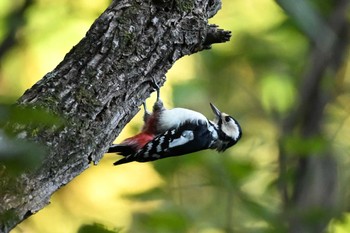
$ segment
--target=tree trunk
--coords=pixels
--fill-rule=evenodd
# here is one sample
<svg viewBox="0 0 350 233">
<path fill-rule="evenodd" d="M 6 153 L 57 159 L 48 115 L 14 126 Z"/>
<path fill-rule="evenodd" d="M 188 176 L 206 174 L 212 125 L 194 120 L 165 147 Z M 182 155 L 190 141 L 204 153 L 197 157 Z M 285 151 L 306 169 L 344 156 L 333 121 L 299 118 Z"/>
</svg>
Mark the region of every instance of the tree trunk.
<svg viewBox="0 0 350 233">
<path fill-rule="evenodd" d="M 25 138 L 47 146 L 48 152 L 47 156 L 37 170 L 24 173 L 17 178 L 6 183 L 2 191 L 0 211 L 0 232 L 8 232 L 19 223 L 48 204 L 51 194 L 88 168 L 91 162 L 97 164 L 108 147 L 128 122 L 138 112 L 138 107 L 150 94 L 151 79 L 162 85 L 167 71 L 180 57 L 210 48 L 210 44 L 228 41 L 230 37 L 230 32 L 219 29 L 214 25 L 208 25 L 208 18 L 214 16 L 221 6 L 220 0 L 155 0 L 151 1 L 135 0 L 115 0 L 93 24 L 83 39 L 67 54 L 62 62 L 51 72 L 47 74 L 18 100 L 18 105 L 40 106 L 64 118 L 66 123 L 64 127 L 53 127 L 49 129 L 31 129 L 27 126 L 19 126 L 17 130 Z"/>
</svg>

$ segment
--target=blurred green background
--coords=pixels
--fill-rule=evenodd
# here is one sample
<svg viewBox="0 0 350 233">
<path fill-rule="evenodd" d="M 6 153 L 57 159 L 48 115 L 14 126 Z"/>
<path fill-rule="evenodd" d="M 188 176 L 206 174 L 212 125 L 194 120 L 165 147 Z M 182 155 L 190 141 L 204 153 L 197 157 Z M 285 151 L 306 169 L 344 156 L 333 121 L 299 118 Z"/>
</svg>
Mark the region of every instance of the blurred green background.
<svg viewBox="0 0 350 233">
<path fill-rule="evenodd" d="M 327 23 L 336 10 L 341 1 L 321 0 L 300 1 L 242 0 L 223 0 L 223 8 L 210 22 L 232 32 L 231 42 L 214 45 L 212 49 L 181 58 L 168 73 L 165 85 L 161 90 L 161 96 L 167 107 L 179 106 L 197 110 L 212 118 L 209 102 L 214 103 L 221 110 L 235 117 L 243 127 L 243 137 L 237 145 L 222 154 L 212 151 L 205 151 L 185 156 L 166 159 L 146 164 L 132 163 L 115 167 L 111 164 L 119 158 L 113 154 L 105 155 L 100 164 L 91 167 L 53 195 L 49 205 L 17 226 L 11 233 L 156 232 L 168 233 L 183 232 L 218 233 L 229 232 L 298 232 L 291 229 L 291 224 L 304 224 L 311 230 L 299 232 L 317 232 L 318 226 L 323 225 L 327 232 L 345 233 L 350 231 L 349 198 L 349 182 L 350 78 L 347 51 L 347 34 L 342 35 L 339 52 L 316 68 L 321 70 L 316 77 L 321 77 L 314 90 L 317 94 L 313 102 L 302 94 L 310 94 L 306 88 L 315 84 L 311 78 L 313 64 L 337 50 L 327 46 L 335 43 L 331 28 Z M 109 4 L 109 0 L 98 1 L 88 0 L 0 0 L 0 101 L 0 127 L 10 120 L 24 122 L 39 118 L 35 114 L 13 110 L 8 104 L 16 100 L 19 96 L 59 63 L 67 52 L 83 37 L 93 22 Z M 40 148 L 14 141 L 8 136 L 10 147 L 0 144 L 0 159 L 20 170 L 23 165 L 17 157 L 10 162 L 6 155 L 16 147 L 21 155 Z M 117 142 L 137 132 L 142 124 L 142 113 L 139 113 L 118 137 Z M 315 194 L 331 191 L 332 195 L 317 199 Z M 314 112 L 318 121 L 306 121 Z M 153 95 L 148 102 L 149 107 L 155 99 Z M 313 56 L 319 50 L 324 51 L 318 56 Z M 329 161 L 318 166 L 326 157 Z M 319 100 L 324 104 L 315 108 Z M 298 214 L 302 210 L 305 215 Z"/>
</svg>

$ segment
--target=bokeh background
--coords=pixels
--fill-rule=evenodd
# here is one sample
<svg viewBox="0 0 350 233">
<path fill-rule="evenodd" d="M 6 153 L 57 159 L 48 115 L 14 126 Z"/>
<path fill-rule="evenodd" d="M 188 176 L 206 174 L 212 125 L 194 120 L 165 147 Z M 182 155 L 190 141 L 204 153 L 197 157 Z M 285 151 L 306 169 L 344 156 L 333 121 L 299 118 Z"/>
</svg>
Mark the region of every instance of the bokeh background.
<svg viewBox="0 0 350 233">
<path fill-rule="evenodd" d="M 339 9 L 340 0 L 279 1 L 263 0 L 223 0 L 222 10 L 210 21 L 232 32 L 231 42 L 214 45 L 212 49 L 179 59 L 167 75 L 167 81 L 161 91 L 161 96 L 167 107 L 180 106 L 200 111 L 209 118 L 214 117 L 209 106 L 210 101 L 237 119 L 243 128 L 243 137 L 237 145 L 221 154 L 214 151 L 204 151 L 181 157 L 171 158 L 150 163 L 131 163 L 115 167 L 111 164 L 120 157 L 107 153 L 97 166 L 92 166 L 54 194 L 49 205 L 17 226 L 11 233 L 156 232 L 168 233 L 183 232 L 217 233 L 232 232 L 299 232 L 289 226 L 303 224 L 313 232 L 320 227 L 329 232 L 344 233 L 350 231 L 349 198 L 350 83 L 349 62 L 346 29 L 339 41 L 333 32 L 344 26 Z M 83 37 L 93 22 L 109 4 L 109 0 L 96 1 L 92 0 L 0 0 L 0 98 L 3 110 L 60 62 L 68 51 Z M 141 111 L 127 126 L 118 138 L 116 143 L 137 132 L 143 123 Z M 327 24 L 335 14 L 340 16 L 333 24 Z M 152 95 L 147 103 L 150 108 L 156 97 Z M 346 21 L 349 15 L 346 11 L 345 16 L 346 28 L 350 26 Z M 313 99 L 304 96 L 316 92 Z M 0 113 L 0 121 L 6 119 Z M 322 65 L 314 66 L 319 60 Z"/>
</svg>

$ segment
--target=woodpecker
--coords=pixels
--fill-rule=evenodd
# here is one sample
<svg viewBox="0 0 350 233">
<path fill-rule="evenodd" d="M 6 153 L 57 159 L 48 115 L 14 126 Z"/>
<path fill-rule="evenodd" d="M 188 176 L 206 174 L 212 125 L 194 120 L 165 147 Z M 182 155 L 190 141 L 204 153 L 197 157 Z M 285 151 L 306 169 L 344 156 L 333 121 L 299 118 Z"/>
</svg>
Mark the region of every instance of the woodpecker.
<svg viewBox="0 0 350 233">
<path fill-rule="evenodd" d="M 143 117 L 144 123 L 143 127 L 139 133 L 131 137 L 126 139 L 119 144 L 114 144 L 108 148 L 107 153 L 117 153 L 123 156 L 127 156 L 135 153 L 145 145 L 145 144 L 154 139 L 154 137 L 164 131 L 164 127 L 159 127 L 159 119 L 162 112 L 166 110 L 161 99 L 160 100 L 160 95 L 159 86 L 153 81 L 153 85 L 157 92 L 157 97 L 156 101 L 153 106 L 152 113 L 147 112 L 146 102 L 143 103 L 144 113 Z"/>
<path fill-rule="evenodd" d="M 117 165 L 134 161 L 141 162 L 145 162 L 152 161 L 168 157 L 183 155 L 202 150 L 209 149 L 216 149 L 219 153 L 224 151 L 238 142 L 242 135 L 242 131 L 240 126 L 234 118 L 222 112 L 210 102 L 210 105 L 216 117 L 213 121 L 208 120 L 205 116 L 198 112 L 192 110 L 181 108 L 176 108 L 168 110 L 162 106 L 158 112 L 156 111 L 149 115 L 144 128 L 155 127 L 152 131 L 154 137 L 146 143 L 125 152 L 121 150 L 118 145 L 113 147 L 118 149 L 108 151 L 110 152 L 117 152 L 125 157 L 113 164 Z M 151 118 L 154 118 L 155 125 L 148 123 Z M 137 135 L 129 139 L 135 140 Z M 156 109 L 160 106 L 159 104 Z"/>
</svg>

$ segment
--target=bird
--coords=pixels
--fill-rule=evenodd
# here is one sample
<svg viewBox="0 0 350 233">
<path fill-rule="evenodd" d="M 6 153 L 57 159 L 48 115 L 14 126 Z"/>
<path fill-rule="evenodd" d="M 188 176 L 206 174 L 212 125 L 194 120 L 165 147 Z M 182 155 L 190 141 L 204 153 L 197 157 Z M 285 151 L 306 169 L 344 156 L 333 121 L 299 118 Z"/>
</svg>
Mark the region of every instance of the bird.
<svg viewBox="0 0 350 233">
<path fill-rule="evenodd" d="M 214 104 L 210 103 L 210 106 L 216 118 L 212 121 L 208 120 L 203 114 L 186 108 L 178 108 L 168 109 L 164 108 L 163 103 L 159 97 L 159 89 L 157 89 L 157 99 L 153 107 L 153 111 L 150 115 L 145 108 L 144 121 L 144 125 L 140 133 L 132 137 L 126 139 L 120 144 L 113 145 L 109 148 L 108 153 L 115 152 L 125 157 L 113 163 L 117 165 L 134 161 L 141 162 L 146 162 L 174 156 L 179 156 L 207 149 L 214 149 L 221 153 L 238 142 L 242 135 L 242 130 L 238 122 L 232 117 L 225 113 L 222 113 Z"/>
<path fill-rule="evenodd" d="M 156 136 L 170 129 L 178 127 L 185 122 L 190 121 L 196 122 L 197 121 L 206 121 L 205 116 L 195 111 L 183 108 L 166 109 L 160 97 L 160 90 L 159 86 L 155 83 L 153 83 L 153 87 L 157 90 L 157 97 L 152 109 L 152 114 L 147 111 L 146 103 L 143 102 L 144 113 L 143 118 L 144 124 L 142 127 L 140 132 L 135 135 L 124 140 L 119 144 L 114 144 L 109 147 L 107 153 L 117 153 L 123 156 L 127 156 L 131 154 L 135 153 Z"/>
</svg>

